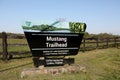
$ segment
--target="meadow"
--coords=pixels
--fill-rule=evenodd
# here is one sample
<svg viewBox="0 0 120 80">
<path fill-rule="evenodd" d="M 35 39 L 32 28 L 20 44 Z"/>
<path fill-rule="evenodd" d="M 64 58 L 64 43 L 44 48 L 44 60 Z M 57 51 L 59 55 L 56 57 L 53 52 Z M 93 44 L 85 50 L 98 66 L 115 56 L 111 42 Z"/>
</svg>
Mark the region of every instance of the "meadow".
<svg viewBox="0 0 120 80">
<path fill-rule="evenodd" d="M 73 73 L 66 73 L 55 75 L 48 74 L 50 75 L 37 74 L 33 76 L 27 76 L 23 78 L 20 77 L 21 72 L 23 69 L 30 68 L 34 68 L 32 59 L 31 54 L 21 55 L 17 55 L 13 56 L 13 59 L 12 59 L 7 62 L 2 61 L 1 56 L 0 57 L 0 80 L 120 80 L 120 49 L 114 48 L 108 48 L 106 49 L 98 49 L 90 51 L 83 52 L 79 52 L 78 55 L 74 56 L 69 56 L 75 58 L 75 62 L 76 66 L 78 64 L 82 66 L 86 67 L 87 72 L 85 73 L 81 72 Z"/>
<path fill-rule="evenodd" d="M 23 78 L 20 77 L 21 72 L 25 69 L 29 68 L 33 68 L 34 67 L 33 64 L 31 52 L 30 54 L 26 54 L 14 55 L 12 56 L 14 57 L 7 62 L 4 62 L 2 59 L 2 55 L 0 55 L 0 80 L 120 80 L 120 49 L 116 48 L 115 46 L 110 48 L 106 48 L 106 42 L 102 43 L 100 43 L 98 48 L 96 48 L 96 43 L 92 43 L 96 40 L 86 40 L 86 44 L 85 45 L 87 50 L 84 52 L 82 51 L 83 45 L 82 43 L 81 48 L 78 54 L 79 55 L 74 56 L 70 56 L 70 57 L 75 58 L 75 62 L 76 66 L 78 64 L 82 66 L 86 67 L 87 73 L 82 72 L 72 73 L 65 73 L 57 75 L 53 75 L 49 74 L 47 75 L 37 74 L 33 76 L 27 76 Z M 8 44 L 11 44 L 9 45 L 8 46 L 8 51 L 9 53 L 18 52 L 16 53 L 23 52 L 29 52 L 30 50 L 28 46 L 29 45 L 21 45 L 23 44 L 27 44 L 27 41 L 24 39 L 15 39 L 9 38 L 7 41 Z M 114 45 L 114 42 L 109 42 L 109 45 Z M 2 48 L 0 45 L 0 53 L 2 53 Z M 2 44 L 2 40 L 0 37 L 0 44 Z M 91 43 L 89 43 L 90 41 Z M 102 46 L 102 50 L 101 48 Z"/>
<path fill-rule="evenodd" d="M 25 39 L 15 39 L 9 38 L 8 40 L 7 38 L 8 48 L 8 52 L 26 52 L 30 51 L 29 46 L 27 44 L 27 40 Z M 2 51 L 2 46 L 0 46 L 0 54 Z M 0 44 L 2 44 L 2 39 L 0 37 Z M 25 44 L 27 45 L 24 45 Z"/>
</svg>

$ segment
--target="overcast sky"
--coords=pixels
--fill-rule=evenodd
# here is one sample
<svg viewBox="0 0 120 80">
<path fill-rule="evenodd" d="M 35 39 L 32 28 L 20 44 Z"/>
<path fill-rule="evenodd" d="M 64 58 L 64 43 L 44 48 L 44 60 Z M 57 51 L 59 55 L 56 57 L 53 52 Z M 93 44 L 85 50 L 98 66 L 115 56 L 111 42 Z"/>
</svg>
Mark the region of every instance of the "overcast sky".
<svg viewBox="0 0 120 80">
<path fill-rule="evenodd" d="M 87 32 L 92 33 L 110 33 L 120 35 L 120 0 L 0 0 L 0 32 L 4 31 L 8 32 L 19 33 L 23 33 L 22 27 L 21 27 L 24 21 L 42 21 L 46 20 L 55 22 L 54 21 L 59 18 L 64 18 L 67 20 L 65 21 L 70 21 L 85 22 L 87 25 Z"/>
</svg>

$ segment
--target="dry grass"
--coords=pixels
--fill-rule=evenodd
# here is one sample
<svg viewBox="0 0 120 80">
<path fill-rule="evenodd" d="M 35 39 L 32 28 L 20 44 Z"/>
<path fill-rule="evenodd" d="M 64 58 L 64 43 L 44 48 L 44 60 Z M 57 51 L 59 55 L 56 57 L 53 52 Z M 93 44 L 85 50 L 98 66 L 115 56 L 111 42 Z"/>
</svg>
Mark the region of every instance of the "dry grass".
<svg viewBox="0 0 120 80">
<path fill-rule="evenodd" d="M 66 73 L 53 76 L 51 75 L 43 75 L 37 74 L 34 76 L 28 77 L 26 76 L 25 78 L 21 79 L 20 76 L 21 71 L 26 68 L 33 68 L 32 57 L 27 56 L 29 57 L 24 58 L 20 56 L 14 56 L 14 59 L 11 60 L 7 63 L 3 62 L 0 58 L 0 80 L 120 80 L 120 49 L 113 48 L 109 48 L 107 49 L 102 49 L 90 51 L 84 53 L 80 52 L 79 53 L 79 54 L 75 56 L 70 56 L 75 58 L 75 64 L 80 64 L 78 65 L 85 66 L 87 69 L 87 73 L 80 72 L 76 73 Z"/>
</svg>

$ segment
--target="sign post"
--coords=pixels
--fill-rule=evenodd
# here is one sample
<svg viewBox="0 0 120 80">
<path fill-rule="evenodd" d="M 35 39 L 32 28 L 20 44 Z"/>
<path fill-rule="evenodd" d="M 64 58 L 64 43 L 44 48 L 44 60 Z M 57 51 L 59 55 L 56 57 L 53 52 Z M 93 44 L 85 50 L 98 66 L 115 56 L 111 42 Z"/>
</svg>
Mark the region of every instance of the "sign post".
<svg viewBox="0 0 120 80">
<path fill-rule="evenodd" d="M 85 23 L 73 22 L 69 22 L 69 27 L 67 28 L 61 28 L 55 27 L 55 24 L 59 23 L 59 21 L 54 22 L 51 26 L 50 24 L 50 26 L 45 24 L 29 26 L 23 26 L 24 32 L 28 42 L 30 49 L 32 53 L 32 56 L 35 58 L 33 59 L 36 67 L 38 67 L 40 65 L 38 60 L 39 60 L 40 57 L 44 57 L 43 61 L 40 62 L 42 62 L 44 66 L 61 66 L 67 63 L 70 64 L 72 64 L 68 61 L 74 62 L 74 61 L 73 57 L 72 59 L 66 59 L 63 57 L 73 55 L 77 55 L 78 51 L 79 51 L 81 42 L 85 31 L 86 29 L 86 25 Z"/>
</svg>

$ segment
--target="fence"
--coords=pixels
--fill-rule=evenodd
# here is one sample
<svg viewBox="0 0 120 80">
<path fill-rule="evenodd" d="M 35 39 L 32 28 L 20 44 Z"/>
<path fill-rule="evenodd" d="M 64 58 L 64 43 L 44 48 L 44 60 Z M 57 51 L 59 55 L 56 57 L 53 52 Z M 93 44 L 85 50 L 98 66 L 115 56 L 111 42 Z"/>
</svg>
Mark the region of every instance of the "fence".
<svg viewBox="0 0 120 80">
<path fill-rule="evenodd" d="M 112 47 L 115 47 L 119 49 L 120 43 L 120 37 L 116 37 L 114 38 L 84 38 L 82 42 L 81 49 L 80 50 L 84 51 L 96 49 L 100 49 Z"/>
<path fill-rule="evenodd" d="M 83 52 L 96 49 L 100 49 L 112 47 L 116 47 L 116 48 L 120 49 L 120 37 L 117 37 L 113 38 L 84 38 L 82 42 L 80 47 L 80 51 L 84 51 Z M 8 56 L 10 57 L 8 58 L 12 58 L 12 55 L 16 54 L 29 53 L 30 53 L 30 52 L 27 42 L 23 41 L 26 39 L 22 40 L 24 39 L 18 39 L 20 40 L 16 43 L 12 44 L 6 41 L 10 41 L 8 40 L 7 39 L 7 35 L 4 31 L 2 34 L 2 39 L 0 45 L 2 49 L 1 50 L 2 56 L 3 54 L 3 59 L 6 60 L 8 59 L 7 55 Z M 7 50 L 9 49 L 7 48 L 11 46 L 12 46 L 14 47 L 10 49 L 12 50 Z M 18 48 L 22 49 L 20 50 L 16 48 Z M 12 42 L 16 42 L 14 41 L 12 40 Z M 20 43 L 23 42 L 22 44 Z"/>
</svg>

